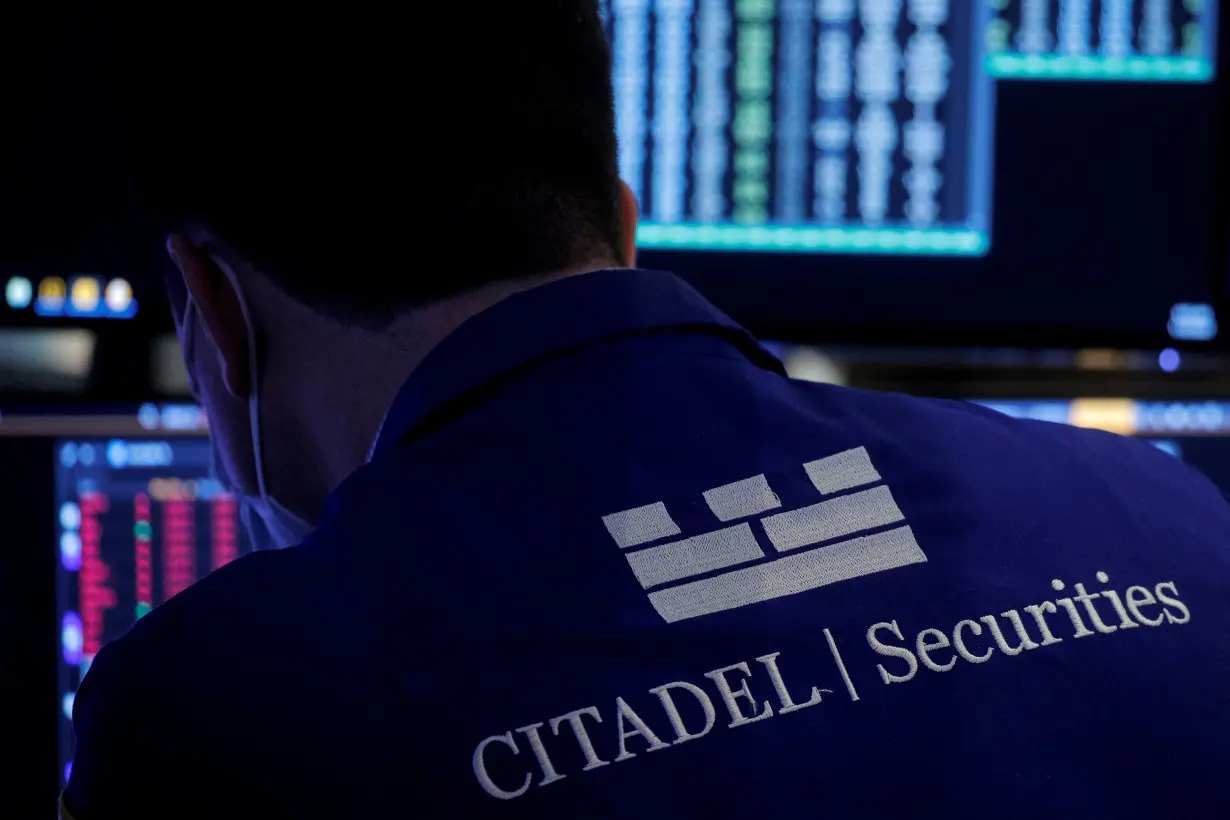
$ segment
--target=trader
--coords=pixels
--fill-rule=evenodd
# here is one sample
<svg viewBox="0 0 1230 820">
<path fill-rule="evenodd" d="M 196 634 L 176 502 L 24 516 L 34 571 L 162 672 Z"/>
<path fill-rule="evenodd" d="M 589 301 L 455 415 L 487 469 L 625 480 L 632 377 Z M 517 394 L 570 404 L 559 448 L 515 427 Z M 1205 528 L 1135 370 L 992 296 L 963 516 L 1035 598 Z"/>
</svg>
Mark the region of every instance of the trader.
<svg viewBox="0 0 1230 820">
<path fill-rule="evenodd" d="M 208 410 L 219 471 L 270 546 L 215 573 L 149 615 L 98 655 L 75 700 L 76 758 L 60 812 L 64 818 L 236 817 L 677 818 L 688 817 L 1209 818 L 1230 816 L 1230 505 L 1210 483 L 1156 448 L 1107 434 L 1009 419 L 970 405 L 793 382 L 747 332 L 671 274 L 634 269 L 637 203 L 618 178 L 609 61 L 595 0 L 426 5 L 405 21 L 348 7 L 301 5 L 265 15 L 226 0 L 116 22 L 116 97 L 141 195 L 167 227 L 177 327 L 197 396 Z"/>
</svg>

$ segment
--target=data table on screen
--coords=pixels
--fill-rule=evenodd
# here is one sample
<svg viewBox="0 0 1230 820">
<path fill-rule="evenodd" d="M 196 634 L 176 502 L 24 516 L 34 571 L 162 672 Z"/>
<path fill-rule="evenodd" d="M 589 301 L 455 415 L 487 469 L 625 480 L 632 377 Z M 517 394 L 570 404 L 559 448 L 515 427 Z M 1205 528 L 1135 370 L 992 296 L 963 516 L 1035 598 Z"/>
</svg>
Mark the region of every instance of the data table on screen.
<svg viewBox="0 0 1230 820">
<path fill-rule="evenodd" d="M 56 548 L 59 559 L 58 605 L 60 621 L 61 764 L 67 780 L 73 747 L 71 712 L 75 693 L 101 647 L 126 633 L 140 618 L 211 572 L 238 558 L 249 549 L 238 523 L 237 500 L 209 476 L 210 446 L 205 437 L 172 439 L 66 439 L 56 442 Z"/>
<path fill-rule="evenodd" d="M 996 78 L 1063 80 L 1164 82 L 1207 82 L 1214 78 L 1217 40 L 1217 0 L 977 0 L 988 3 L 992 12 L 986 28 L 986 72 Z"/>
<path fill-rule="evenodd" d="M 643 208 L 637 243 L 645 249 L 738 250 L 855 254 L 983 255 L 990 242 L 994 87 L 984 68 L 983 42 L 991 17 L 986 4 L 925 0 L 606 0 L 601 9 L 612 52 L 620 170 Z"/>
</svg>

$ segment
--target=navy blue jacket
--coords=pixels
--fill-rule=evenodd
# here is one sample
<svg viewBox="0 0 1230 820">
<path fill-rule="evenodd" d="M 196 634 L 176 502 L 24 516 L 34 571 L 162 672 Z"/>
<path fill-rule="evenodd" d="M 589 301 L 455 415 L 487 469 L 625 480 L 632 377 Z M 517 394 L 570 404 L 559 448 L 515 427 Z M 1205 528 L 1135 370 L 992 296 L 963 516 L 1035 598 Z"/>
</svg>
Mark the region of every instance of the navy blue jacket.
<svg viewBox="0 0 1230 820">
<path fill-rule="evenodd" d="M 338 488 L 316 533 L 298 549 L 254 554 L 226 567 L 162 606 L 98 655 L 75 700 L 78 751 L 64 804 L 77 820 L 195 816 L 239 817 L 660 818 L 1226 818 L 1230 812 L 1230 507 L 1219 490 L 1179 461 L 1145 444 L 1097 432 L 1011 419 L 974 406 L 791 381 L 754 339 L 670 274 L 609 270 L 563 280 L 513 297 L 464 324 L 411 375 L 390 411 L 371 462 Z"/>
</svg>

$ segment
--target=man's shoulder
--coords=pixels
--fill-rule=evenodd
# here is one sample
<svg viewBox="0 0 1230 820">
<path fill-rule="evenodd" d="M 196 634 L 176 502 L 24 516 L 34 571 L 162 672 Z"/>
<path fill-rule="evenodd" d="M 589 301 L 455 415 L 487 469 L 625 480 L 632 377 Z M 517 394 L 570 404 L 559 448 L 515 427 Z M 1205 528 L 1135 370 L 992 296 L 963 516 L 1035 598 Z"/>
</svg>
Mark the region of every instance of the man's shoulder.
<svg viewBox="0 0 1230 820">
<path fill-rule="evenodd" d="M 89 696 L 100 685 L 128 685 L 137 680 L 150 691 L 162 688 L 163 683 L 181 688 L 199 682 L 203 691 L 208 690 L 211 668 L 221 664 L 233 671 L 253 661 L 251 647 L 283 629 L 296 618 L 296 610 L 309 597 L 306 588 L 310 571 L 303 555 L 293 549 L 253 553 L 222 567 L 141 617 L 125 635 L 109 643 L 97 657 L 106 664 L 94 663 L 82 683 L 80 695 Z"/>
<path fill-rule="evenodd" d="M 936 426 L 957 434 L 980 432 L 1010 439 L 1051 440 L 1069 445 L 1112 448 L 1123 447 L 1134 449 L 1138 446 L 1125 436 L 1062 423 L 1015 417 L 980 403 L 964 400 L 923 397 L 900 393 L 790 380 L 790 384 L 808 404 L 835 409 L 849 417 L 856 417 L 879 423 L 893 421 L 897 430 L 928 429 Z"/>
<path fill-rule="evenodd" d="M 299 549 L 253 552 L 218 569 L 162 604 L 138 621 L 124 640 L 136 644 L 153 641 L 172 633 L 217 635 L 220 627 L 225 627 L 232 622 L 247 622 L 250 628 L 258 628 L 260 624 L 256 617 L 274 610 L 295 598 L 295 591 L 304 583 L 308 565 Z M 210 629 L 206 630 L 200 628 L 205 620 L 210 622 Z"/>
<path fill-rule="evenodd" d="M 912 465 L 950 465 L 953 469 L 1006 471 L 1013 470 L 1022 476 L 1053 471 L 1075 479 L 1081 476 L 1114 484 L 1135 484 L 1142 487 L 1176 486 L 1222 505 L 1224 499 L 1208 479 L 1181 460 L 1143 440 L 1109 432 L 1056 422 L 1012 417 L 993 408 L 968 401 L 926 398 L 902 394 L 796 382 L 792 383 L 807 403 L 835 409 L 848 424 L 866 431 L 865 436 L 881 450 L 897 448 Z"/>
<path fill-rule="evenodd" d="M 296 559 L 276 553 L 256 553 L 220 569 L 141 618 L 126 635 L 106 644 L 90 663 L 74 698 L 73 719 L 77 740 L 71 779 L 63 801 L 70 810 L 88 819 L 98 806 L 150 808 L 144 801 L 152 797 L 133 787 L 132 771 L 170 793 L 193 789 L 200 762 L 217 758 L 216 739 L 235 735 L 235 727 L 222 724 L 243 718 L 225 707 L 219 694 L 234 690 L 224 679 L 242 671 L 234 662 L 269 629 L 262 602 L 278 594 L 278 579 L 294 573 L 285 571 Z M 135 810 L 132 816 L 150 816 Z M 264 587 L 266 596 L 256 595 Z"/>
<path fill-rule="evenodd" d="M 91 663 L 75 696 L 73 711 L 77 747 L 67 800 L 69 808 L 89 818 L 88 805 L 109 805 L 116 789 L 130 786 L 132 765 L 155 782 L 164 779 L 182 790 L 202 789 L 208 778 L 225 771 L 227 778 L 242 780 L 263 767 L 269 772 L 272 760 L 294 755 L 287 744 L 308 742 L 296 734 L 302 715 L 311 714 L 318 723 L 308 738 L 334 738 L 340 731 L 329 715 L 346 714 L 346 709 L 321 710 L 318 703 L 337 703 L 348 673 L 365 680 L 363 665 L 371 654 L 365 620 L 363 579 L 345 569 L 351 565 L 333 545 L 314 537 L 301 547 L 250 554 L 216 571 L 143 616 L 126 635 L 107 644 Z"/>
</svg>

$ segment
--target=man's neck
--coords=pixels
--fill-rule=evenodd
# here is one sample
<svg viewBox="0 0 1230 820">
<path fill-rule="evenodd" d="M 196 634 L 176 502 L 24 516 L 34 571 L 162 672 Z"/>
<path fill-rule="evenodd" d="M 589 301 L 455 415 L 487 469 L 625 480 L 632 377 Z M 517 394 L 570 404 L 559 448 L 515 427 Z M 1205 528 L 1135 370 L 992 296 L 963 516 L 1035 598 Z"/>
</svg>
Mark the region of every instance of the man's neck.
<svg viewBox="0 0 1230 820">
<path fill-rule="evenodd" d="M 294 492 L 288 487 L 286 502 L 306 511 L 319 509 L 324 500 L 344 479 L 364 464 L 388 409 L 408 377 L 435 348 L 467 320 L 515 294 L 563 278 L 603 268 L 601 264 L 581 267 L 539 278 L 495 283 L 406 313 L 385 330 L 378 332 L 344 327 L 301 308 L 288 310 L 284 321 L 297 323 L 298 332 L 279 336 L 301 340 L 306 349 L 291 352 L 287 360 L 300 363 L 303 371 L 290 376 L 301 393 L 294 413 L 297 429 L 284 431 L 277 448 L 283 457 L 314 477 Z"/>
</svg>

